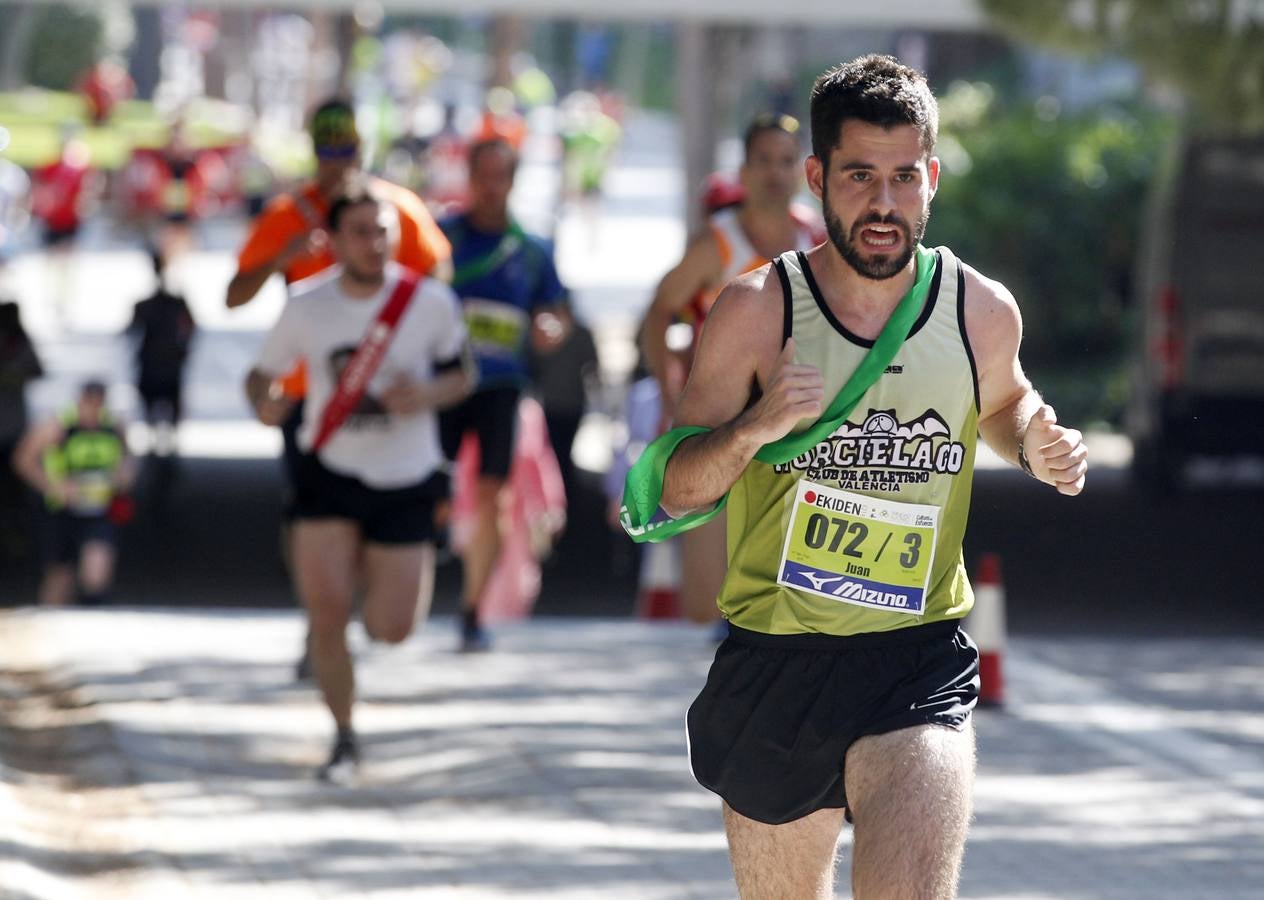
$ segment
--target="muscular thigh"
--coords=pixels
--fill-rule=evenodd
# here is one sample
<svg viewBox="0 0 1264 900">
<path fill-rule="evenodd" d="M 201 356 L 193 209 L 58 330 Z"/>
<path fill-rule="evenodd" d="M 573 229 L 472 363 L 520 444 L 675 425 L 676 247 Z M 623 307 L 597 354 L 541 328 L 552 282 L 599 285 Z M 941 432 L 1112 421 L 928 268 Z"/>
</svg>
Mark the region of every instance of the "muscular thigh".
<svg viewBox="0 0 1264 900">
<path fill-rule="evenodd" d="M 873 812 L 875 819 L 887 819 L 890 813 L 917 819 L 941 818 L 946 815 L 968 816 L 975 764 L 973 723 L 968 722 L 961 730 L 938 725 L 920 725 L 884 734 L 861 737 L 847 751 L 845 767 L 845 782 L 849 808 L 859 827 L 866 813 Z"/>
<path fill-rule="evenodd" d="M 333 518 L 299 519 L 293 527 L 293 549 L 295 574 L 300 596 L 314 618 L 329 616 L 345 620 L 350 615 L 356 582 L 357 565 L 361 544 L 359 526 L 350 520 Z"/>
<path fill-rule="evenodd" d="M 113 544 L 106 541 L 90 540 L 85 542 L 80 553 L 79 566 L 79 577 L 85 586 L 100 587 L 111 578 L 114 566 L 115 552 Z"/>
<path fill-rule="evenodd" d="M 364 568 L 365 590 L 363 613 L 365 624 L 370 634 L 385 640 L 399 641 L 406 637 L 419 613 L 428 610 L 433 580 L 433 547 L 428 543 L 406 544 L 389 544 L 367 543 L 364 550 Z"/>
<path fill-rule="evenodd" d="M 823 809 L 784 824 L 770 825 L 742 816 L 725 804 L 724 819 L 734 873 L 742 900 L 820 900 L 832 896 L 832 888 L 835 851 L 843 820 L 842 809 Z"/>
<path fill-rule="evenodd" d="M 849 809 L 854 820 L 853 881 L 858 897 L 955 896 L 956 880 L 972 806 L 971 798 L 975 771 L 975 751 L 973 726 L 968 719 L 960 730 L 938 725 L 921 725 L 857 740 L 846 755 L 845 778 Z"/>
</svg>

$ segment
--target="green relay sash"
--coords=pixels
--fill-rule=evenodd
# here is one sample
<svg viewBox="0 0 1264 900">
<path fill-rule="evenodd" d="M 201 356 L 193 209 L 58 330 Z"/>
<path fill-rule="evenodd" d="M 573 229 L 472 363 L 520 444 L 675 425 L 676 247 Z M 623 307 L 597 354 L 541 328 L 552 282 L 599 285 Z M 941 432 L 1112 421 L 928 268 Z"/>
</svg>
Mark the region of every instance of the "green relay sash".
<svg viewBox="0 0 1264 900">
<path fill-rule="evenodd" d="M 902 345 L 925 304 L 935 269 L 936 253 L 919 245 L 916 252 L 915 283 L 899 302 L 873 345 L 821 417 L 804 431 L 787 435 L 760 448 L 754 458 L 768 465 L 789 462 L 825 439 L 843 424 L 861 398 L 883 373 Z M 726 505 L 728 492 L 721 496 L 712 507 L 672 519 L 660 507 L 665 470 L 671 456 L 683 441 L 712 430 L 699 426 L 684 426 L 671 429 L 650 443 L 631 467 L 626 478 L 620 512 L 620 524 L 635 542 L 658 542 L 703 524 L 718 515 Z"/>
</svg>

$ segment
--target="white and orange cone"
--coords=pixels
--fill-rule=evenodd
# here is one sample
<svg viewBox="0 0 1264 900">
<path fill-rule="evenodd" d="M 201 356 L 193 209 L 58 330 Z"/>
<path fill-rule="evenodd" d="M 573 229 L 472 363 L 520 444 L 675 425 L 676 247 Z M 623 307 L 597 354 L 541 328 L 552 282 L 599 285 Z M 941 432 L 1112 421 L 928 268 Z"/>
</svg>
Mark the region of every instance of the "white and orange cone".
<svg viewBox="0 0 1264 900">
<path fill-rule="evenodd" d="M 978 703 L 984 706 L 999 706 L 1003 703 L 1004 687 L 1002 660 L 1006 638 L 1005 599 L 999 555 L 987 552 L 980 559 L 974 586 L 975 604 L 966 621 L 966 628 L 979 649 L 981 686 Z"/>
<path fill-rule="evenodd" d="M 662 542 L 650 542 L 643 544 L 637 605 L 639 617 L 645 619 L 677 619 L 681 614 L 679 593 L 680 577 L 680 553 L 678 540 L 674 539 Z"/>
</svg>

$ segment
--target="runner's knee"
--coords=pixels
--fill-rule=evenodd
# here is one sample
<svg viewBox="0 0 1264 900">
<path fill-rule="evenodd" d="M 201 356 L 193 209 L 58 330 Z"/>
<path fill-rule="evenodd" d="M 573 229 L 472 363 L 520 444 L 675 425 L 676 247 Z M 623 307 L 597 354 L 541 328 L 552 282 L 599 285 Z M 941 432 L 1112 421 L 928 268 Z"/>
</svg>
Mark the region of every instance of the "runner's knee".
<svg viewBox="0 0 1264 900">
<path fill-rule="evenodd" d="M 366 630 L 374 640 L 390 644 L 399 644 L 408 638 L 412 631 L 413 623 L 412 619 L 401 617 L 393 617 L 383 619 L 373 620 L 365 619 Z"/>
<path fill-rule="evenodd" d="M 345 640 L 345 630 L 350 619 L 350 605 L 339 602 L 322 602 L 322 598 L 309 598 L 308 603 L 309 624 L 313 640 L 322 642 L 332 639 Z"/>
</svg>

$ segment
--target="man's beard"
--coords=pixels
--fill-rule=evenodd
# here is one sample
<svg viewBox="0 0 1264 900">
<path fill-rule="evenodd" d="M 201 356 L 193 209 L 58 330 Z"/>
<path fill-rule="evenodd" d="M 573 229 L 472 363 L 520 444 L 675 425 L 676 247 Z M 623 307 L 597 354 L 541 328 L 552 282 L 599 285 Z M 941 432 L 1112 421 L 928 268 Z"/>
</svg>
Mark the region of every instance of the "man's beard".
<svg viewBox="0 0 1264 900">
<path fill-rule="evenodd" d="M 349 282 L 366 287 L 381 285 L 385 278 L 385 268 L 377 269 L 361 269 L 348 262 L 344 261 L 343 266 L 343 273 Z"/>
<path fill-rule="evenodd" d="M 827 231 L 830 241 L 847 263 L 861 276 L 873 280 L 886 280 L 902 272 L 910 261 L 917 245 L 923 238 L 929 215 L 929 209 L 924 207 L 912 230 L 904 219 L 893 213 L 883 216 L 873 213 L 853 224 L 850 235 L 844 233 L 841 223 L 829 205 L 827 188 L 822 188 L 822 207 Z M 860 248 L 860 234 L 868 225 L 888 225 L 896 227 L 902 236 L 904 248 L 898 256 L 878 255 L 866 258 Z"/>
</svg>

